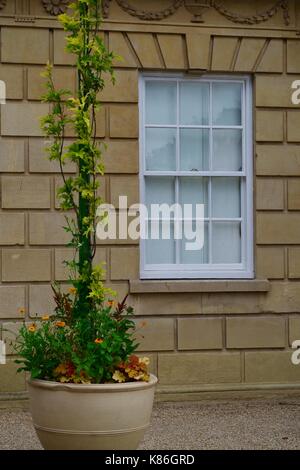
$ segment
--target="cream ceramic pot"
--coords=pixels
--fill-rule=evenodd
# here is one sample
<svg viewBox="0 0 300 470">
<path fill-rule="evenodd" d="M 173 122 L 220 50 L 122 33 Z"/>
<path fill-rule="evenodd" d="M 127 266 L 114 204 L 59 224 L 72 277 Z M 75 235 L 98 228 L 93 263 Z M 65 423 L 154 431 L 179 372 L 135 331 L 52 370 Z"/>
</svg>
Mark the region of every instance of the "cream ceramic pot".
<svg viewBox="0 0 300 470">
<path fill-rule="evenodd" d="M 149 382 L 134 382 L 118 384 L 103 384 L 97 385 L 69 384 L 40 380 L 28 380 L 30 404 L 34 427 L 44 449 L 60 449 L 109 450 L 136 449 L 146 430 L 149 425 L 153 405 L 155 386 L 158 379 L 152 374 Z"/>
</svg>

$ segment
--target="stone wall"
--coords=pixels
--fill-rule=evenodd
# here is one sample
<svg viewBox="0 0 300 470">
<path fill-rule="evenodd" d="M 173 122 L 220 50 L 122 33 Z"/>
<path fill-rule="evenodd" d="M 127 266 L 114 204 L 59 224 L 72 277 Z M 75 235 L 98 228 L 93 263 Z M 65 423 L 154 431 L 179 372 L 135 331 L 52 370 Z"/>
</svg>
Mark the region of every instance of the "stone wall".
<svg viewBox="0 0 300 470">
<path fill-rule="evenodd" d="M 294 1 L 282 2 L 282 7 L 268 21 L 260 22 L 258 13 L 275 4 L 275 0 L 242 3 L 228 0 L 228 7 L 241 13 L 239 22 L 234 22 L 211 8 L 204 17 L 205 23 L 193 23 L 184 3 L 169 17 L 151 21 L 132 16 L 115 1 L 106 3 L 107 18 L 103 26 L 103 34 L 108 47 L 123 57 L 123 62 L 116 62 L 116 87 L 108 85 L 101 97 L 103 106 L 98 116 L 98 137 L 109 143 L 105 158 L 106 174 L 102 179 L 101 192 L 106 201 L 115 203 L 119 195 L 127 194 L 129 204 L 139 201 L 138 110 L 138 77 L 140 71 L 242 73 L 251 74 L 254 84 L 255 152 L 254 204 L 256 213 L 255 236 L 255 281 L 139 281 L 139 243 L 122 241 L 98 246 L 97 259 L 106 261 L 106 282 L 122 296 L 130 290 L 138 321 L 147 320 L 139 350 L 151 355 L 153 371 L 159 376 L 161 396 L 194 397 L 201 392 L 300 389 L 300 368 L 291 364 L 291 342 L 300 336 L 300 108 L 291 104 L 291 83 L 300 77 L 300 6 Z M 47 12 L 40 1 L 19 2 L 9 1 L 0 12 L 1 44 L 0 78 L 7 84 L 7 104 L 1 106 L 0 168 L 1 176 L 0 246 L 1 258 L 0 319 L 6 329 L 16 331 L 21 320 L 18 308 L 25 307 L 27 319 L 52 311 L 50 280 L 66 281 L 67 276 L 61 261 L 71 256 L 65 245 L 68 239 L 62 228 L 65 219 L 58 209 L 56 188 L 60 181 L 58 165 L 49 162 L 43 152 L 44 141 L 39 126 L 39 117 L 46 113 L 48 106 L 39 102 L 43 89 L 42 68 L 48 60 L 55 64 L 55 84 L 75 90 L 76 80 L 72 57 L 64 52 L 64 35 L 51 11 Z M 10 358 L 7 365 L 0 366 L 0 393 L 7 394 L 24 393 L 25 378 L 15 374 L 16 367 Z M 152 0 L 142 4 L 148 9 L 159 10 L 162 4 L 170 5 L 171 1 L 158 2 Z M 254 23 L 243 24 L 243 15 L 256 17 Z M 75 168 L 69 164 L 66 171 L 73 173 Z M 3 338 L 9 339 L 11 333 L 3 332 Z"/>
</svg>

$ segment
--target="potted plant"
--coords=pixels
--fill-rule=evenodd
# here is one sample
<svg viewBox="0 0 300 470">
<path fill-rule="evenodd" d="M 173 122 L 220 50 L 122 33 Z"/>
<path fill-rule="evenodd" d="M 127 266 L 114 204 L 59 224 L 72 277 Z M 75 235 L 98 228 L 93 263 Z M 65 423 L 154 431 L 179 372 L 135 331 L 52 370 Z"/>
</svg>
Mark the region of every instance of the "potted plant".
<svg viewBox="0 0 300 470">
<path fill-rule="evenodd" d="M 135 449 L 149 424 L 157 378 L 148 372 L 148 359 L 136 357 L 135 323 L 132 318 L 133 310 L 126 305 L 126 297 L 120 304 L 113 301 L 113 292 L 103 286 L 103 267 L 92 265 L 96 249 L 95 233 L 97 208 L 101 201 L 97 196 L 98 176 L 103 174 L 102 147 L 96 142 L 96 112 L 100 105 L 98 97 L 104 87 L 103 74 L 109 75 L 114 82 L 112 63 L 114 55 L 107 50 L 99 33 L 101 4 L 100 0 L 78 0 L 72 6 L 72 15 L 62 14 L 59 19 L 67 33 L 67 50 L 77 57 L 78 88 L 75 97 L 66 89 L 55 90 L 50 64 L 46 67 L 47 93 L 42 99 L 50 105 L 50 112 L 42 121 L 42 127 L 50 145 L 48 149 L 50 159 L 59 162 L 63 183 L 58 192 L 61 203 L 61 209 L 72 214 L 67 216 L 65 229 L 70 235 L 70 245 L 74 251 L 74 260 L 66 263 L 70 271 L 70 286 L 67 292 L 57 283 L 53 285 L 56 307 L 54 316 L 45 316 L 29 325 L 24 323 L 16 342 L 20 371 L 30 372 L 28 384 L 33 423 L 44 449 Z M 67 160 L 75 163 L 78 170 L 75 177 L 65 176 L 64 165 Z M 76 138 L 68 147 L 64 146 L 66 130 L 69 125 L 73 127 Z"/>
</svg>

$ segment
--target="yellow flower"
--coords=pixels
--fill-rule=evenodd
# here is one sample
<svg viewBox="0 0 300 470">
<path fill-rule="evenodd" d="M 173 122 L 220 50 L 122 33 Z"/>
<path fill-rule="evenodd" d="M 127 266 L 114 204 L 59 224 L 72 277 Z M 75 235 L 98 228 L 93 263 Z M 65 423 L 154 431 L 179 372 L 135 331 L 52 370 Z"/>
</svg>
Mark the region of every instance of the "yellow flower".
<svg viewBox="0 0 300 470">
<path fill-rule="evenodd" d="M 146 382 L 147 382 L 151 379 L 150 378 L 149 374 L 144 373 L 140 373 L 139 375 L 134 377 L 134 379 L 138 381 L 139 380 Z"/>
<path fill-rule="evenodd" d="M 18 311 L 19 314 L 25 314 L 25 308 L 19 308 Z"/>
<path fill-rule="evenodd" d="M 96 338 L 94 342 L 97 344 L 100 344 L 104 342 L 105 341 L 101 338 Z"/>
<path fill-rule="evenodd" d="M 117 382 L 121 383 L 126 381 L 126 379 L 125 375 L 121 372 L 117 370 L 116 370 L 113 375 L 112 378 Z"/>
<path fill-rule="evenodd" d="M 140 374 L 135 376 L 134 379 L 138 381 L 140 380 L 143 381 L 148 381 L 149 379 L 147 374 L 141 373 Z"/>
<path fill-rule="evenodd" d="M 126 368 L 125 371 L 131 379 L 132 378 L 136 378 L 139 374 L 139 372 L 137 370 L 133 369 Z"/>
<path fill-rule="evenodd" d="M 34 324 L 32 324 L 28 327 L 28 331 L 31 332 L 35 332 L 36 330 L 36 325 Z"/>
<path fill-rule="evenodd" d="M 139 358 L 139 362 L 141 365 L 141 363 L 147 366 L 150 364 L 150 359 L 147 357 L 141 357 L 143 358 Z"/>
<path fill-rule="evenodd" d="M 77 289 L 75 287 L 71 287 L 70 289 L 69 287 L 69 293 L 72 294 L 76 294 L 77 293 Z"/>
<path fill-rule="evenodd" d="M 61 328 L 65 327 L 65 322 L 63 321 L 57 321 L 56 324 L 56 326 L 61 327 Z"/>
<path fill-rule="evenodd" d="M 49 319 L 49 315 L 43 315 L 42 317 L 42 321 L 48 321 Z"/>
</svg>

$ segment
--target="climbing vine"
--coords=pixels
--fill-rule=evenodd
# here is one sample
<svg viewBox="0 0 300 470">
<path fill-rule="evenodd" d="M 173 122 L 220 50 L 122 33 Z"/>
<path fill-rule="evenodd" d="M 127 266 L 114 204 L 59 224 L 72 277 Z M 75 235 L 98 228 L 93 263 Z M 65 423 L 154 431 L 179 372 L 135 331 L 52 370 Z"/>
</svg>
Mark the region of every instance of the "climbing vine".
<svg viewBox="0 0 300 470">
<path fill-rule="evenodd" d="M 75 258 L 70 262 L 65 262 L 70 270 L 70 280 L 76 289 L 76 296 L 73 315 L 82 315 L 104 299 L 105 291 L 102 281 L 103 271 L 101 266 L 92 267 L 96 249 L 96 208 L 102 202 L 98 194 L 99 178 L 104 172 L 102 160 L 103 145 L 97 141 L 96 114 L 101 106 L 99 95 L 105 86 L 104 73 L 114 83 L 115 79 L 112 64 L 115 55 L 108 51 L 99 33 L 102 5 L 100 0 L 79 0 L 71 4 L 72 14 L 62 13 L 58 18 L 66 33 L 66 50 L 75 56 L 77 73 L 77 91 L 74 96 L 68 89 L 56 89 L 54 83 L 52 65 L 48 64 L 44 75 L 47 80 L 47 91 L 42 100 L 50 105 L 51 110 L 42 120 L 43 131 L 52 144 L 47 149 L 50 160 L 58 161 L 64 185 L 58 189 L 61 210 L 74 212 L 74 217 L 67 216 L 65 229 L 71 236 L 70 246 L 75 249 Z M 67 176 L 64 169 L 67 161 L 75 163 L 77 170 L 76 176 Z M 76 138 L 70 145 L 66 145 L 65 137 L 70 127 Z"/>
</svg>

